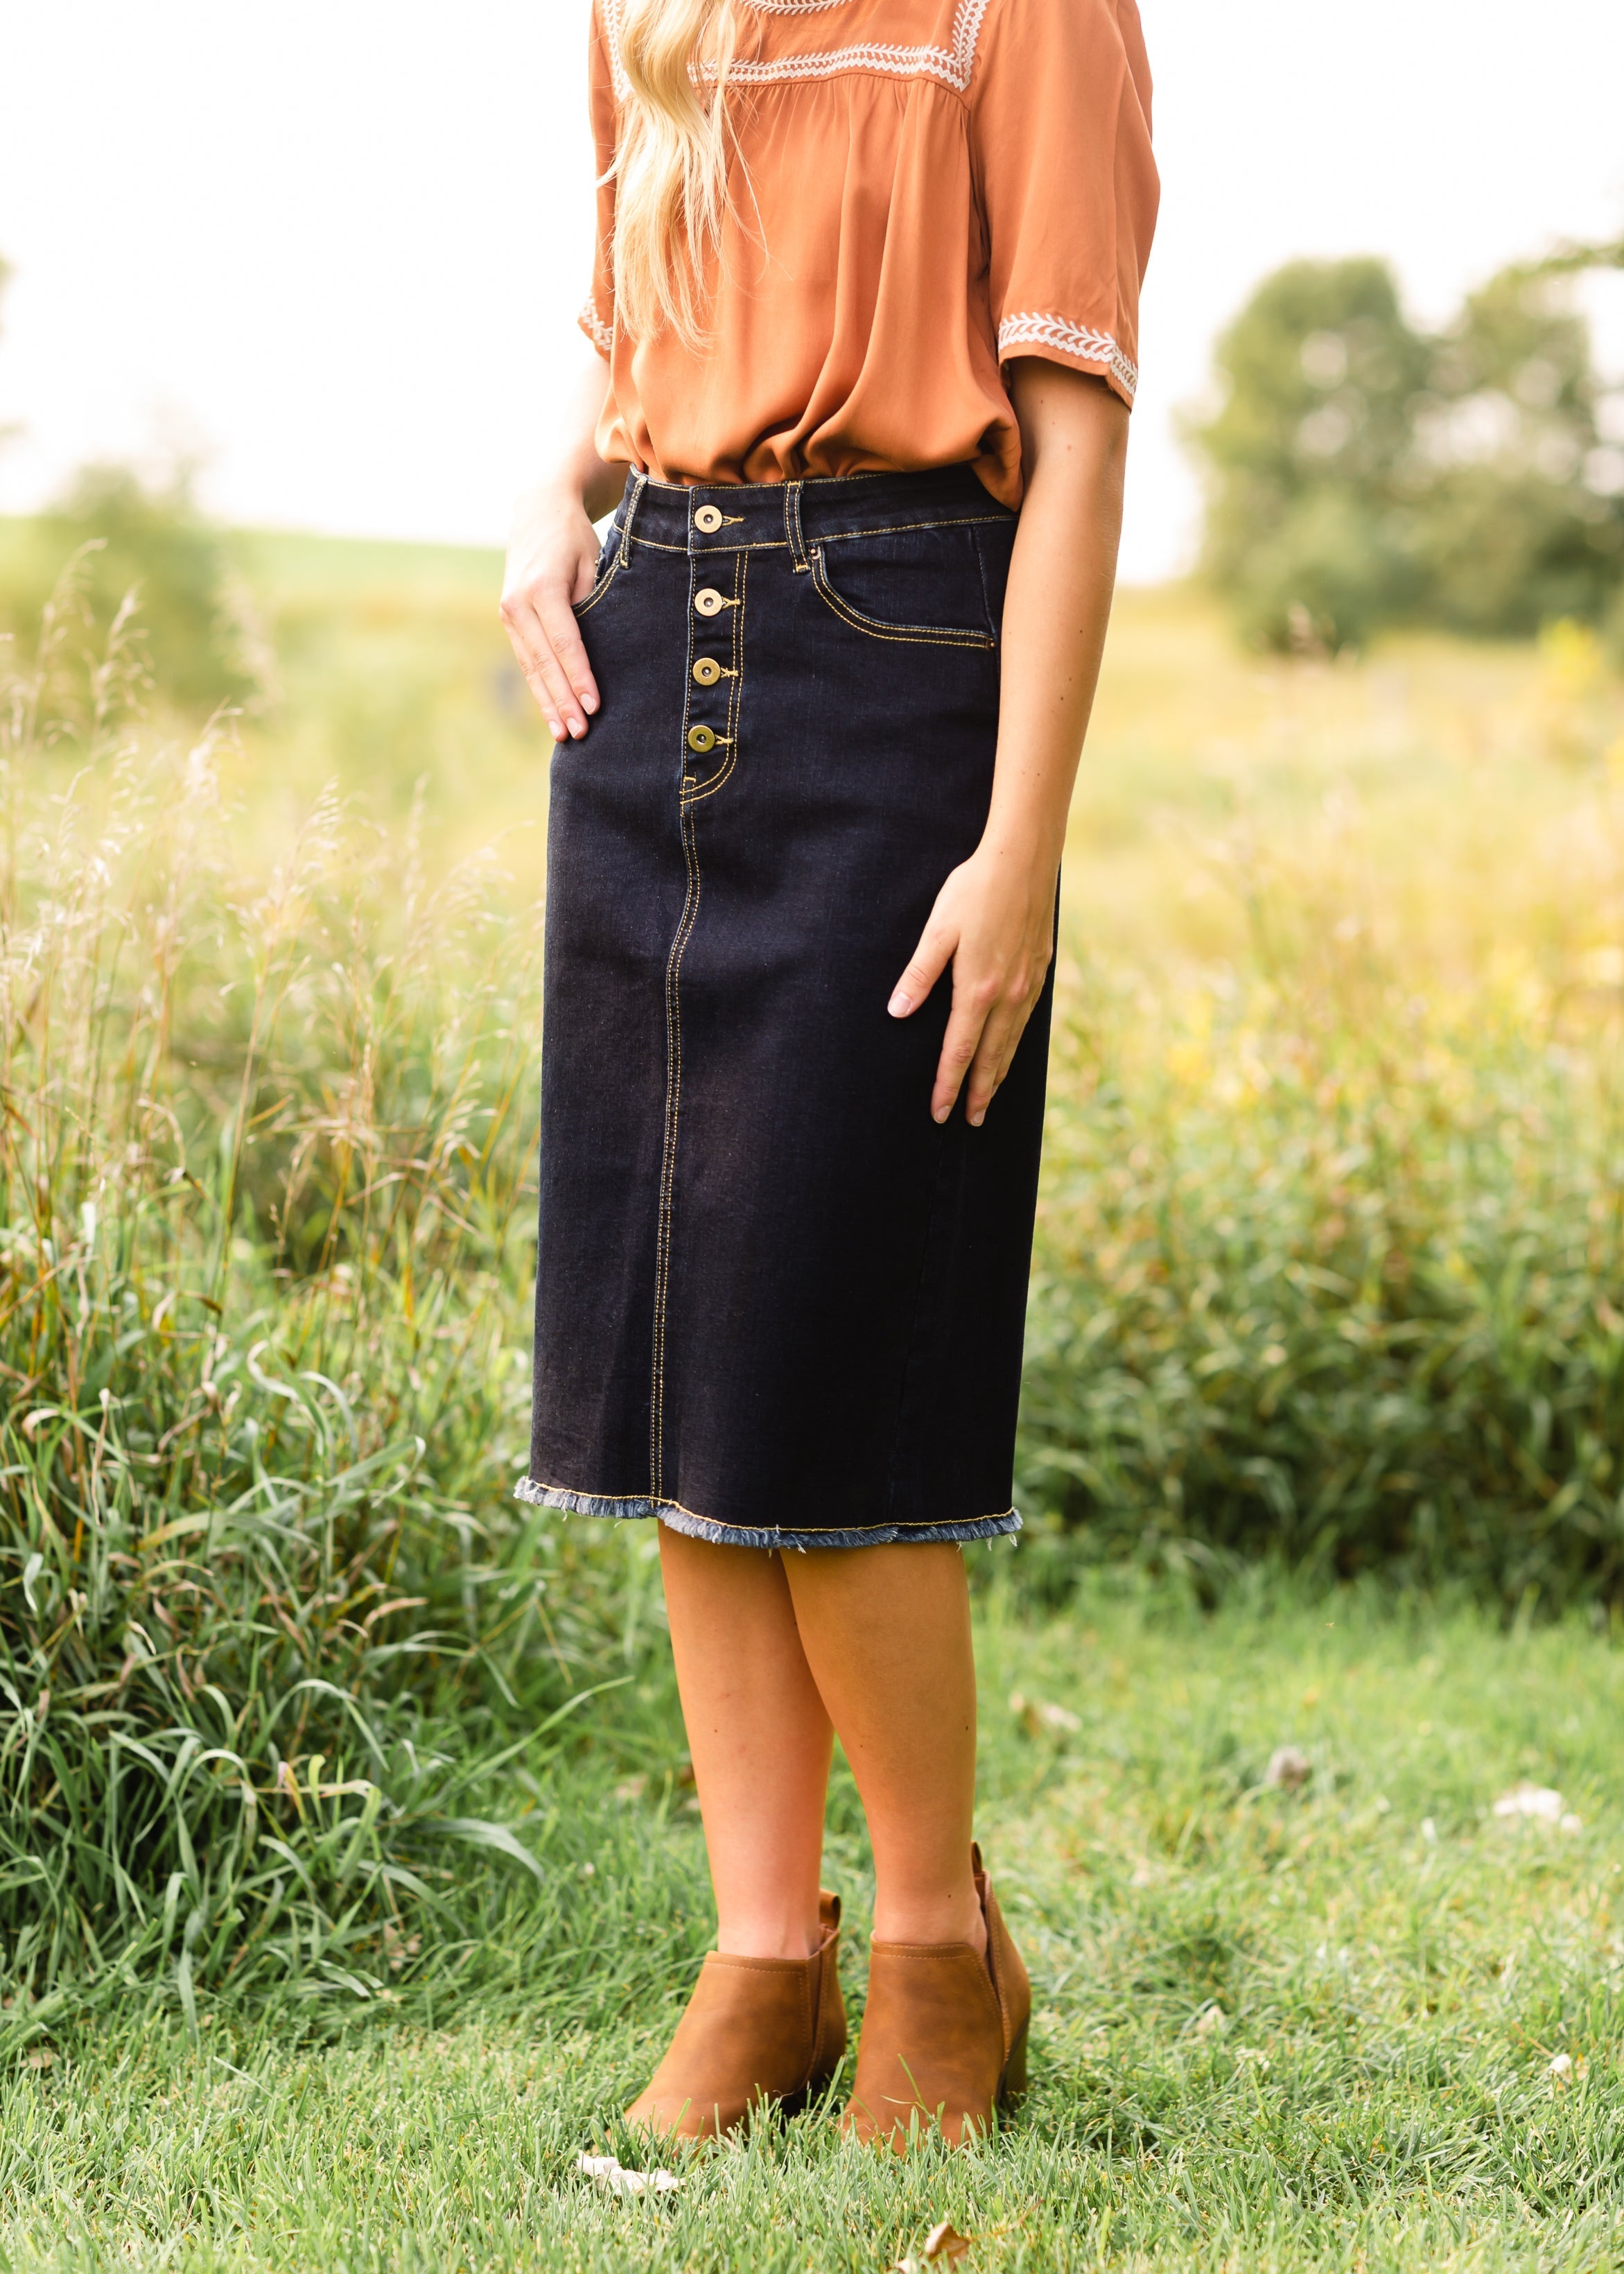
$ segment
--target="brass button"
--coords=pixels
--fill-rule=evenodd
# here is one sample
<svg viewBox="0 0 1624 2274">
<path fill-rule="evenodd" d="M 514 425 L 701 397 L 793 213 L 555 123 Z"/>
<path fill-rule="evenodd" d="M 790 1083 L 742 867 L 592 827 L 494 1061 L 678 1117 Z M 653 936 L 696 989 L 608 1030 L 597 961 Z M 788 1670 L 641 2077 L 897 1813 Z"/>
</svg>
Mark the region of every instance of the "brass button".
<svg viewBox="0 0 1624 2274">
<path fill-rule="evenodd" d="M 694 604 L 696 611 L 705 617 L 715 616 L 727 604 L 723 595 L 714 588 L 703 587 L 695 593 Z"/>
<path fill-rule="evenodd" d="M 712 505 L 704 505 L 696 508 L 694 515 L 695 526 L 701 531 L 707 534 L 713 533 L 722 526 L 724 517 L 720 510 Z"/>
<path fill-rule="evenodd" d="M 722 668 L 713 658 L 703 657 L 695 661 L 692 671 L 693 679 L 703 687 L 708 688 L 717 684 L 722 674 Z"/>
<path fill-rule="evenodd" d="M 688 746 L 695 753 L 703 755 L 710 751 L 715 745 L 717 737 L 713 730 L 707 726 L 701 724 L 689 728 L 687 737 Z"/>
</svg>

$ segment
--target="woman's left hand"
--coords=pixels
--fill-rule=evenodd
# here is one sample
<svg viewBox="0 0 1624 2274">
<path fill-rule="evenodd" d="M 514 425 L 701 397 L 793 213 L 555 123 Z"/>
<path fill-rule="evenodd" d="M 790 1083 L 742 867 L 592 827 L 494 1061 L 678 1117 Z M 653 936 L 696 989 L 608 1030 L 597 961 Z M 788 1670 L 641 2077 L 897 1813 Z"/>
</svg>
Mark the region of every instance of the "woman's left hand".
<svg viewBox="0 0 1624 2274">
<path fill-rule="evenodd" d="M 966 1119 L 978 1127 L 1010 1065 L 1051 962 L 1058 871 L 1075 772 L 1094 695 L 1109 611 L 1120 519 L 1128 412 L 1101 379 L 1043 360 L 1021 357 L 1010 365 L 1011 394 L 1020 426 L 1025 486 L 1003 611 L 998 745 L 986 827 L 975 853 L 949 875 L 888 1007 L 904 1018 L 921 1005 L 951 961 L 953 998 L 930 1102 L 934 1120 L 945 1123 L 967 1075 Z"/>
<path fill-rule="evenodd" d="M 1042 990 L 1051 957 L 1057 864 L 1041 855 L 1002 847 L 986 838 L 973 855 L 949 875 L 937 896 L 929 920 L 887 1006 L 893 1017 L 904 1018 L 921 1005 L 951 961 L 953 969 L 951 1005 L 929 1106 L 936 1123 L 945 1122 L 968 1076 L 965 1111 L 971 1126 L 981 1126 L 993 1096 L 1004 1080 L 1030 1014 Z"/>
</svg>

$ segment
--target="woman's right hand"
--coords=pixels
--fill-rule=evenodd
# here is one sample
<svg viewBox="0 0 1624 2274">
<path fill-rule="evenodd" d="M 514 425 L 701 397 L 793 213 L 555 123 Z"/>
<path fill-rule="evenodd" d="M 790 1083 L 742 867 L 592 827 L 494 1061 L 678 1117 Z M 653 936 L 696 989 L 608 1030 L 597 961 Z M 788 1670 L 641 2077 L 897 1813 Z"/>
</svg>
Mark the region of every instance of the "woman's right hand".
<svg viewBox="0 0 1624 2274">
<path fill-rule="evenodd" d="M 583 737 L 601 701 L 571 606 L 591 592 L 599 543 L 580 493 L 570 488 L 545 486 L 525 493 L 517 507 L 508 551 L 500 613 L 520 666 L 555 740 Z"/>
</svg>

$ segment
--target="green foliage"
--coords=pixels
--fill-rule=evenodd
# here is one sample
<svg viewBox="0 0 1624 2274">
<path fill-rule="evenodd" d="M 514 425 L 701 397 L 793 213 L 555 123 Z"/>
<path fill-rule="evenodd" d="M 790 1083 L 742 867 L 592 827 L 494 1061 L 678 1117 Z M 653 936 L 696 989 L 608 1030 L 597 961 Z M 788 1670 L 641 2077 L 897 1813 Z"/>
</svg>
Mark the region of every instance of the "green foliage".
<svg viewBox="0 0 1624 2274">
<path fill-rule="evenodd" d="M 120 651 L 126 692 L 149 689 L 164 705 L 198 717 L 255 700 L 263 667 L 253 614 L 221 534 L 198 512 L 183 473 L 163 488 L 148 488 L 126 467 L 86 468 L 56 510 L 37 519 L 0 561 L 0 621 L 28 652 L 48 652 L 51 664 L 50 704 L 61 722 L 84 730 L 94 719 L 107 693 L 101 674 L 109 643 Z"/>
<path fill-rule="evenodd" d="M 1457 319 L 1436 336 L 1418 333 L 1403 315 L 1392 273 L 1380 260 L 1292 263 L 1266 280 L 1220 342 L 1215 358 L 1224 398 L 1215 413 L 1190 430 L 1210 473 L 1204 569 L 1228 595 L 1247 638 L 1276 648 L 1358 644 L 1382 624 L 1417 617 L 1475 634 L 1524 634 L 1560 615 L 1596 622 L 1624 584 L 1624 482 L 1597 425 L 1599 398 L 1585 325 L 1565 306 L 1562 281 L 1542 268 L 1508 267 L 1468 300 Z"/>
<path fill-rule="evenodd" d="M 537 927 L 492 909 L 477 871 L 430 890 L 411 849 L 370 847 L 323 803 L 280 866 L 238 868 L 222 815 L 219 745 L 143 755 L 109 714 L 71 778 L 51 761 L 59 614 L 48 612 L 42 651 L 0 709 L 0 1927 L 10 1969 L 39 1990 L 111 1981 L 167 1956 L 185 2001 L 227 1974 L 331 1991 L 437 1901 L 425 1859 L 456 1841 L 497 1844 L 526 1868 L 512 1834 L 462 1806 L 470 1752 L 539 1722 L 597 1673 L 621 1615 L 620 1590 L 583 1584 L 552 1611 L 546 1589 L 578 1559 L 573 1534 L 509 1513 L 527 1386 L 512 1337 L 527 1277 Z M 120 684 L 117 650 L 96 666 L 103 689 Z"/>
<path fill-rule="evenodd" d="M 1242 1561 L 1276 1555 L 1332 1577 L 1379 1570 L 1412 1586 L 1465 1585 L 1508 1605 L 1624 1598 L 1624 1316 L 1614 1304 L 1624 1278 L 1624 1118 L 1605 1078 L 1598 1086 L 1579 1054 L 1530 1037 L 1511 1005 L 1500 1025 L 1481 998 L 1462 1028 L 1331 941 L 1320 969 L 1284 967 L 1270 986 L 1200 996 L 1158 1063 L 1138 1058 L 1129 1034 L 1144 1005 L 1103 979 L 1062 1046 L 1027 1346 L 1021 1481 L 1028 1518 L 1076 1531 L 1086 1554 L 1192 1570 L 1213 1588 Z"/>
</svg>

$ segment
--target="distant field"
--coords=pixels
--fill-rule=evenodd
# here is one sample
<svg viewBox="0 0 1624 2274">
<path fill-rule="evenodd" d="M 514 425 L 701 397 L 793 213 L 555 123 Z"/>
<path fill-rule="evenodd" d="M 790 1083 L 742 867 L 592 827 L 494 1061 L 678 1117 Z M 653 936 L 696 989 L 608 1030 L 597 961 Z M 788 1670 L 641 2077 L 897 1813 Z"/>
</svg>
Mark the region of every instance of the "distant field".
<svg viewBox="0 0 1624 2274">
<path fill-rule="evenodd" d="M 1424 949 L 1429 964 L 1459 975 L 1519 936 L 1523 950 L 1575 921 L 1566 882 L 1572 837 L 1592 838 L 1597 785 L 1624 771 L 1624 689 L 1587 634 L 1560 628 L 1539 646 L 1474 644 L 1435 635 L 1384 639 L 1368 656 L 1327 664 L 1255 658 L 1238 648 L 1211 595 L 1178 586 L 1119 593 L 1095 716 L 1074 802 L 1066 870 L 1068 932 L 1083 948 L 1140 962 L 1230 960 L 1249 953 L 1247 907 L 1261 877 L 1282 866 L 1338 900 L 1359 899 L 1362 922 Z M 427 857 L 443 865 L 496 841 L 521 901 L 537 889 L 547 739 L 496 616 L 502 564 L 498 550 L 242 531 L 230 538 L 268 659 L 267 702 L 240 727 L 244 759 L 235 786 L 252 814 L 244 857 L 266 850 L 327 782 L 372 818 L 397 822 L 417 798 L 433 822 Z M 0 583 L 29 543 L 29 523 L 0 520 Z"/>
<path fill-rule="evenodd" d="M 1429 964 L 1461 977 L 1522 936 L 1522 952 L 1573 929 L 1569 839 L 1592 839 L 1597 786 L 1624 772 L 1624 691 L 1585 634 L 1557 632 L 1541 646 L 1475 644 L 1436 636 L 1388 638 L 1366 657 L 1322 664 L 1261 659 L 1239 650 L 1212 597 L 1190 588 L 1124 589 L 1118 596 L 1094 727 L 1079 778 L 1066 861 L 1068 930 L 1081 946 L 1140 962 L 1229 960 L 1250 953 L 1247 907 L 1260 877 L 1283 865 L 1340 902 L 1357 899 L 1360 921 L 1424 950 Z M 243 730 L 251 761 L 274 757 L 274 795 L 286 803 L 335 779 L 365 811 L 398 816 L 421 783 L 442 861 L 500 839 L 520 896 L 533 889 L 538 857 L 530 839 L 544 820 L 546 738 L 497 621 L 501 558 L 495 552 L 247 531 L 233 540 L 279 661 L 271 708 Z"/>
<path fill-rule="evenodd" d="M 493 616 L 501 583 L 503 557 L 500 549 L 315 535 L 296 531 L 242 530 L 231 532 L 231 550 L 252 582 L 275 604 L 319 599 L 336 601 L 380 593 L 410 593 L 432 604 L 439 597 L 486 601 Z"/>
</svg>

